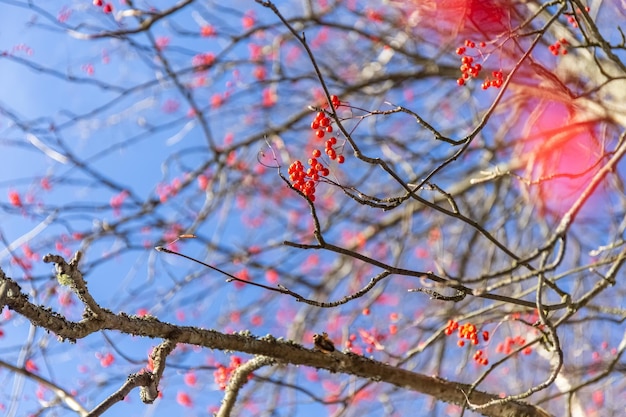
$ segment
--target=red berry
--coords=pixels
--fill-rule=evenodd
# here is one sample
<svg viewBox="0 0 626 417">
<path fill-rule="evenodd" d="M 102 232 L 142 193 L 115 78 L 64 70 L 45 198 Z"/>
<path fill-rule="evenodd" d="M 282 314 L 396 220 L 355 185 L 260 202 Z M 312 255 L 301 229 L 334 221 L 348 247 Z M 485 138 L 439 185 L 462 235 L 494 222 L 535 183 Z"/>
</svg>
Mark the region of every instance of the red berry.
<svg viewBox="0 0 626 417">
<path fill-rule="evenodd" d="M 102 0 L 93 0 L 93 4 L 94 6 L 101 7 L 103 4 Z"/>
<path fill-rule="evenodd" d="M 460 47 L 456 49 L 456 54 L 458 55 L 462 55 L 464 54 L 466 50 L 465 47 Z"/>
<path fill-rule="evenodd" d="M 338 157 L 337 155 L 337 161 L 339 164 L 343 164 L 345 161 L 345 157 L 343 155 L 339 155 Z"/>
<path fill-rule="evenodd" d="M 317 120 L 311 123 L 311 129 L 313 130 L 317 130 L 319 127 L 319 123 Z"/>
<path fill-rule="evenodd" d="M 103 12 L 107 14 L 111 13 L 113 9 L 112 5 L 110 3 L 106 3 L 103 8 Z"/>
<path fill-rule="evenodd" d="M 319 138 L 323 138 L 325 136 L 325 132 L 322 130 L 317 130 L 316 132 L 316 136 Z"/>
<path fill-rule="evenodd" d="M 319 125 L 322 127 L 328 127 L 330 124 L 330 119 L 326 117 L 325 117 L 320 120 Z"/>
<path fill-rule="evenodd" d="M 332 126 L 328 126 L 327 128 L 326 126 L 326 132 L 328 133 L 332 133 L 333 131 L 333 130 Z"/>
<path fill-rule="evenodd" d="M 314 149 L 312 152 L 312 156 L 316 158 L 320 157 L 321 155 L 321 151 L 318 149 Z"/>
<path fill-rule="evenodd" d="M 22 207 L 22 202 L 18 192 L 14 191 L 9 191 L 8 197 L 10 204 L 16 207 Z"/>
</svg>

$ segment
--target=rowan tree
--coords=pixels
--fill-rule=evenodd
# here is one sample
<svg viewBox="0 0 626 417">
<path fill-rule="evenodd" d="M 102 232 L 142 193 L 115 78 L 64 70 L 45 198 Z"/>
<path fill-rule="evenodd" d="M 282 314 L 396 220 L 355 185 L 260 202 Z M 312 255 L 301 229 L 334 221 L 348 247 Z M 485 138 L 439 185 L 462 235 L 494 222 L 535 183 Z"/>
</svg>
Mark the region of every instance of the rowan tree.
<svg viewBox="0 0 626 417">
<path fill-rule="evenodd" d="M 617 1 L 339 1 L 90 1 L 44 2 L 2 0 L 0 135 L 0 239 L 0 382 L 0 411 L 7 416 L 219 415 L 446 416 L 622 416 L 626 408 L 624 241 L 626 202 L 623 155 L 626 151 L 626 37 L 623 32 L 624 5 Z"/>
</svg>

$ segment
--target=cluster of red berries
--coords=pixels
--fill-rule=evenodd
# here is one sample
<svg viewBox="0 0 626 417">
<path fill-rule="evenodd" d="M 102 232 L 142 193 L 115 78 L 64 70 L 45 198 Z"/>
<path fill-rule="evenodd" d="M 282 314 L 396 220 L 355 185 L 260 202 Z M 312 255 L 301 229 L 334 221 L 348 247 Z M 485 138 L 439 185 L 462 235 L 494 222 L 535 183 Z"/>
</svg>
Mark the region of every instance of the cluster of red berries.
<svg viewBox="0 0 626 417">
<path fill-rule="evenodd" d="M 311 125 L 311 129 L 315 131 L 316 138 L 324 139 L 326 133 L 332 133 L 333 131 L 330 118 L 323 111 L 319 111 Z M 325 141 L 325 154 L 332 160 L 337 160 L 338 163 L 342 163 L 346 160 L 343 155 L 337 155 L 337 151 L 333 148 L 337 143 L 337 137 L 332 136 Z M 333 94 L 333 104 L 336 108 L 340 103 Z M 313 157 L 319 157 L 315 155 L 317 149 L 315 149 Z"/>
<path fill-rule="evenodd" d="M 111 3 L 108 3 L 104 4 L 102 0 L 93 0 L 93 5 L 98 7 L 102 7 L 103 12 L 107 14 L 111 13 L 113 11 L 113 7 Z"/>
<path fill-rule="evenodd" d="M 496 348 L 496 352 L 499 353 L 510 354 L 513 349 L 512 349 L 515 345 L 522 346 L 526 344 L 526 340 L 521 336 L 509 337 L 507 336 L 504 342 L 498 344 Z M 528 355 L 532 352 L 532 348 L 529 346 L 522 350 L 523 355 Z"/>
<path fill-rule="evenodd" d="M 331 125 L 331 121 L 329 117 L 327 117 L 325 113 L 321 111 L 317 113 L 315 120 L 311 124 L 311 129 L 315 131 L 316 137 L 321 139 L 324 138 L 326 133 L 333 133 L 333 128 Z"/>
<path fill-rule="evenodd" d="M 477 345 L 479 341 L 477 330 L 477 327 L 473 324 L 469 322 L 460 326 L 459 323 L 453 320 L 449 320 L 446 328 L 444 332 L 448 336 L 452 334 L 458 330 L 458 334 L 459 340 L 457 344 L 461 347 L 465 345 L 465 341 L 463 339 L 469 340 L 473 345 Z M 482 336 L 484 341 L 489 341 L 489 331 L 483 331 Z"/>
<path fill-rule="evenodd" d="M 561 38 L 563 39 L 558 40 L 553 44 L 549 46 L 549 50 L 553 55 L 558 56 L 559 54 L 566 55 L 568 52 L 567 48 L 566 50 L 567 41 L 565 38 Z"/>
<path fill-rule="evenodd" d="M 474 63 L 474 57 L 466 54 L 466 50 L 476 48 L 476 44 L 470 40 L 466 40 L 463 46 L 459 47 L 456 51 L 457 55 L 461 56 L 461 64 L 460 69 L 463 75 L 457 80 L 457 84 L 461 86 L 465 84 L 465 80 L 469 79 L 470 77 L 477 78 L 482 70 L 482 65 L 478 63 Z M 480 49 L 481 48 L 487 45 L 482 41 L 479 45 Z"/>
<path fill-rule="evenodd" d="M 488 359 L 484 356 L 483 355 L 483 351 L 479 349 L 479 350 L 476 351 L 473 357 L 474 361 L 475 361 L 479 364 L 485 366 L 489 364 L 489 363 Z"/>
<path fill-rule="evenodd" d="M 316 183 L 322 177 L 329 176 L 329 170 L 319 159 L 322 155 L 322 151 L 317 148 L 312 150 L 311 156 L 308 160 L 308 167 L 306 170 L 301 161 L 297 160 L 290 165 L 288 171 L 289 177 L 293 184 L 294 188 L 302 192 L 310 201 L 315 201 L 315 189 Z M 315 136 L 320 139 L 323 139 L 327 133 L 332 133 L 333 129 L 331 119 L 327 116 L 325 112 L 321 111 L 316 114 L 315 120 L 311 123 L 311 129 L 315 131 Z M 337 138 L 332 136 L 326 140 L 324 153 L 332 160 L 335 160 L 341 164 L 345 162 L 345 156 L 339 155 L 334 147 L 337 143 Z M 334 94 L 331 98 L 333 106 L 336 108 L 342 104 Z"/>
<path fill-rule="evenodd" d="M 326 115 L 323 111 L 317 113 L 315 120 L 311 124 L 311 129 L 315 131 L 315 135 L 320 139 L 324 137 L 326 133 L 332 133 L 333 129 L 331 125 L 331 120 Z M 332 106 L 336 109 L 341 106 L 341 102 L 336 95 L 332 95 L 331 98 Z"/>
<path fill-rule="evenodd" d="M 502 71 L 492 71 L 492 73 L 493 79 L 486 78 L 481 86 L 482 89 L 485 90 L 491 87 L 498 88 L 502 87 L 503 81 L 503 75 Z"/>
<path fill-rule="evenodd" d="M 461 77 L 457 79 L 457 84 L 461 86 L 465 85 L 466 81 L 471 78 L 478 78 L 483 68 L 481 64 L 475 62 L 475 58 L 472 56 L 467 54 L 468 50 L 476 48 L 478 49 L 486 47 L 486 42 L 480 42 L 477 47 L 475 42 L 467 39 L 462 47 L 457 48 L 456 53 L 457 55 L 461 56 L 461 64 L 460 68 L 462 75 Z M 500 71 L 492 71 L 493 79 L 486 78 L 481 86 L 483 90 L 485 90 L 491 87 L 500 88 L 503 83 L 503 73 Z"/>
<path fill-rule="evenodd" d="M 470 341 L 472 345 L 478 345 L 479 339 L 477 327 L 473 323 L 468 323 L 461 325 L 457 322 L 453 320 L 449 320 L 444 333 L 448 336 L 452 335 L 456 330 L 458 337 L 457 345 L 461 347 L 465 346 L 466 340 Z M 477 350 L 474 356 L 474 360 L 479 364 L 484 366 L 489 364 L 488 360 L 484 355 L 482 350 Z M 485 330 L 481 334 L 483 341 L 487 342 L 490 336 L 489 332 Z"/>
<path fill-rule="evenodd" d="M 308 159 L 309 168 L 305 171 L 303 164 L 298 160 L 294 161 L 289 167 L 288 171 L 289 177 L 293 184 L 294 188 L 302 192 L 310 201 L 314 202 L 315 200 L 316 182 L 319 181 L 320 176 L 326 176 L 329 174 L 329 170 L 322 163 L 318 161 L 315 155 L 320 155 L 320 151 L 316 149 L 312 152 L 313 157 Z"/>
</svg>

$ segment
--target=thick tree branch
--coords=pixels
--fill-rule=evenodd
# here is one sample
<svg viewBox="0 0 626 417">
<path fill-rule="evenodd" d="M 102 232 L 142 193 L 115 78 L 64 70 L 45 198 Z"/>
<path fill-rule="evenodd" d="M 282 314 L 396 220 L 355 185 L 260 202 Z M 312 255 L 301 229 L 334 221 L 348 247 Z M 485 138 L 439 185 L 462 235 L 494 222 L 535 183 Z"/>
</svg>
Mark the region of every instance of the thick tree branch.
<svg viewBox="0 0 626 417">
<path fill-rule="evenodd" d="M 89 318 L 76 323 L 68 320 L 46 308 L 29 303 L 27 296 L 22 293 L 17 283 L 3 274 L 0 269 L 0 307 L 6 306 L 27 318 L 36 326 L 44 328 L 55 333 L 62 339 L 73 341 L 102 330 L 113 330 L 130 335 L 164 339 L 172 339 L 179 343 L 184 343 L 214 349 L 236 351 L 272 358 L 288 364 L 308 366 L 333 372 L 352 375 L 378 382 L 383 382 L 431 396 L 441 401 L 459 405 L 473 404 L 478 406 L 497 399 L 497 395 L 479 391 L 472 391 L 470 385 L 448 381 L 440 378 L 428 376 L 402 369 L 350 353 L 346 354 L 337 352 L 329 355 L 306 348 L 294 342 L 278 340 L 269 335 L 261 338 L 254 337 L 247 332 L 236 334 L 226 334 L 216 331 L 187 326 L 178 326 L 173 324 L 162 322 L 155 318 L 130 316 L 124 313 L 115 314 L 103 309 L 98 319 Z M 530 404 L 512 401 L 507 403 L 494 405 L 480 410 L 485 416 L 502 417 L 518 417 L 549 416 L 544 411 Z M 140 385 L 145 386 L 150 382 L 145 376 L 131 376 L 130 380 L 114 394 L 115 398 L 110 400 L 112 404 L 127 394 L 132 387 Z M 171 347 L 170 342 L 166 342 L 165 350 L 169 353 Z"/>
</svg>

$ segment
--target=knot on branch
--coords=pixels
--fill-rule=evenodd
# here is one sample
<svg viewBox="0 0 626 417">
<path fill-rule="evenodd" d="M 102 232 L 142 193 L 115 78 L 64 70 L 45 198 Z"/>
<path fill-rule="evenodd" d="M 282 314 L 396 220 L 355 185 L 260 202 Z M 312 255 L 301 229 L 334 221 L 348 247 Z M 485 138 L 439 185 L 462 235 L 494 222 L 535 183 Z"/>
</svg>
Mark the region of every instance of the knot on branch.
<svg viewBox="0 0 626 417">
<path fill-rule="evenodd" d="M 80 280 L 82 280 L 82 275 L 78 269 L 78 265 L 83 253 L 78 250 L 68 264 L 63 257 L 59 255 L 47 254 L 42 259 L 44 263 L 55 263 L 55 270 L 57 274 L 57 278 L 60 282 L 64 279 L 68 281 L 66 285 L 71 285 L 72 282 L 76 282 L 76 275 L 80 275 Z"/>
<path fill-rule="evenodd" d="M 19 296 L 25 297 L 21 292 L 21 287 L 16 282 L 9 278 L 7 278 L 3 271 L 0 268 L 0 310 L 2 310 L 5 305 L 9 305 L 11 308 L 9 301 Z"/>
<path fill-rule="evenodd" d="M 140 386 L 140 398 L 143 403 L 148 404 L 152 404 L 157 398 L 159 393 L 158 389 L 158 385 L 159 381 L 153 373 L 147 371 L 142 373 L 129 375 L 128 379 L 130 383 L 136 386 Z"/>
<path fill-rule="evenodd" d="M 85 306 L 86 310 L 82 317 L 87 318 L 92 318 L 102 320 L 107 316 L 107 312 L 101 308 L 88 291 L 87 284 L 78 268 L 78 265 L 83 254 L 78 250 L 68 264 L 64 258 L 58 255 L 48 254 L 43 257 L 43 263 L 55 263 L 56 276 L 58 281 L 61 285 L 68 286 Z"/>
<path fill-rule="evenodd" d="M 158 387 L 166 365 L 166 357 L 176 348 L 176 342 L 170 339 L 164 341 L 156 347 L 155 347 L 150 355 L 153 365 L 153 372 L 146 372 L 139 374 L 134 374 L 129 377 L 142 378 L 136 385 L 141 386 L 140 391 L 140 397 L 141 401 L 147 404 L 152 404 L 158 396 L 159 392 Z"/>
</svg>

